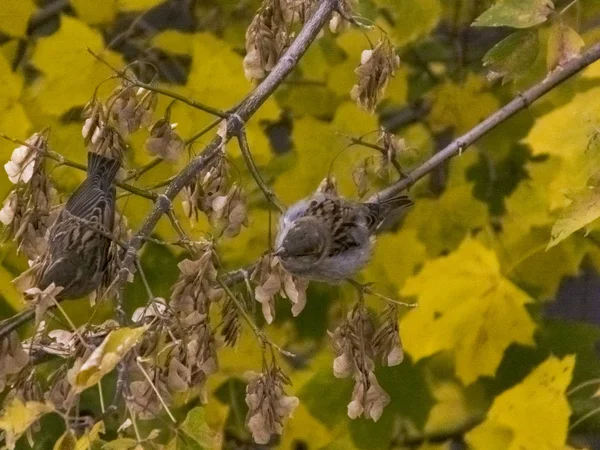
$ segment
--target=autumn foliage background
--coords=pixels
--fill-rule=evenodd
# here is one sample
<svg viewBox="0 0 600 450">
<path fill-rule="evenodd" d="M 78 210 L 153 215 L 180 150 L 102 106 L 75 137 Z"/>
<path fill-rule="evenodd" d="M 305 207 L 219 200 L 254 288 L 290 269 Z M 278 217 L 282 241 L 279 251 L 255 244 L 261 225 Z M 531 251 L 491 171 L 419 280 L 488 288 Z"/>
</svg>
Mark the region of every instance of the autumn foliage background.
<svg viewBox="0 0 600 450">
<path fill-rule="evenodd" d="M 266 324 L 259 304 L 246 297 L 250 314 L 272 342 L 297 356 L 292 358 L 276 352 L 277 361 L 292 383 L 285 391 L 300 400 L 281 437 L 259 447 L 246 429 L 245 372 L 263 370 L 264 352 L 246 323 L 235 347 L 218 348 L 219 370 L 206 380 L 207 401 L 174 402 L 175 424 L 166 414 L 117 431 L 129 414 L 124 407 L 104 421 L 106 433 L 79 443 L 77 448 L 174 448 L 389 449 L 532 449 L 600 448 L 599 361 L 596 346 L 599 336 L 600 206 L 600 63 L 594 63 L 409 188 L 415 205 L 378 238 L 375 255 L 359 278 L 384 296 L 419 305 L 398 310 L 405 360 L 397 367 L 376 367 L 377 379 L 391 400 L 378 421 L 347 418 L 353 380 L 334 378 L 330 335 L 357 302 L 354 287 L 310 283 L 305 310 L 293 318 L 287 299 L 278 298 L 274 323 Z M 364 200 L 399 177 L 390 166 L 381 171 L 381 156 L 377 149 L 354 143 L 352 137 L 377 146 L 380 126 L 395 135 L 400 149 L 397 162 L 406 174 L 519 94 L 600 40 L 600 2 L 593 0 L 361 0 L 353 7 L 365 29 L 353 26 L 334 34 L 328 29 L 313 43 L 294 71 L 245 126 L 250 148 L 262 176 L 286 206 L 312 193 L 328 174 L 335 176 L 341 195 Z M 255 0 L 45 0 L 0 0 L 0 134 L 21 140 L 48 127 L 50 148 L 72 162 L 86 163 L 81 113 L 96 89 L 105 98 L 118 83 L 112 70 L 87 50 L 91 50 L 119 70 L 136 60 L 158 68 L 158 86 L 224 111 L 234 106 L 256 86 L 244 75 L 245 32 L 262 2 Z M 235 139 L 226 146 L 231 177 L 247 193 L 248 221 L 237 237 L 221 237 L 202 214 L 196 222 L 188 220 L 179 198 L 174 206 L 185 232 L 194 239 L 215 238 L 221 273 L 249 265 L 270 248 L 277 218 L 246 167 Z M 402 62 L 373 115 L 350 98 L 363 52 L 383 38 L 389 38 Z M 190 255 L 178 245 L 164 245 L 180 238 L 164 216 L 141 252 L 141 263 L 154 296 L 168 299 L 179 274 L 178 263 Z M 0 319 L 26 307 L 11 280 L 27 268 L 27 260 L 9 239 L 0 248 Z M 130 183 L 145 190 L 176 175 L 213 137 L 216 129 L 191 143 L 174 162 L 162 162 Z M 185 140 L 214 121 L 214 116 L 178 101 L 170 105 L 170 119 Z M 51 449 L 66 429 L 63 417 L 50 413 L 40 419 L 41 431 L 33 432 L 33 448 Z M 135 195 L 121 195 L 118 209 L 135 232 L 152 206 L 152 201 Z M 63 202 L 83 179 L 85 172 L 52 162 L 50 176 Z M 131 135 L 124 170 L 133 170 L 154 160 L 144 148 L 149 130 Z M 138 276 L 125 290 L 125 309 L 129 316 L 148 301 L 147 290 Z M 63 302 L 63 308 L 77 326 L 85 324 L 94 308 L 84 299 Z M 80 416 L 100 416 L 98 389 L 84 390 L 77 409 Z M 96 324 L 114 317 L 114 301 L 102 303 L 93 319 Z M 4 165 L 18 144 L 0 138 L 0 159 Z M 61 361 L 38 364 L 36 376 L 45 381 Z M 368 295 L 367 306 L 374 315 L 386 309 L 386 300 Z M 114 393 L 114 371 L 102 378 L 107 403 Z M 160 94 L 155 121 L 173 100 Z M 2 199 L 14 186 L 5 175 L 0 177 Z M 152 66 L 138 64 L 139 77 L 152 78 Z M 31 336 L 32 326 L 19 329 L 22 339 Z M 0 428 L 6 428 L 12 419 L 0 415 Z M 246 296 L 244 282 L 235 290 Z M 26 436 L 16 446 L 28 448 Z"/>
</svg>

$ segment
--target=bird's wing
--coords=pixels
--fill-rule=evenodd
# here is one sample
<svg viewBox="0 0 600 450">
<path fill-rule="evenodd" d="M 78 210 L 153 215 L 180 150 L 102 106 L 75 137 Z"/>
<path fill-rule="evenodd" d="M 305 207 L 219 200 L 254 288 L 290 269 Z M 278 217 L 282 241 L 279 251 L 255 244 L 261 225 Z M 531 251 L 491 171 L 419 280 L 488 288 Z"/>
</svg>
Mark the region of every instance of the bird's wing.
<svg viewBox="0 0 600 450">
<path fill-rule="evenodd" d="M 360 246 L 365 237 L 366 226 L 364 217 L 363 206 L 359 204 L 352 204 L 338 197 L 319 195 L 310 200 L 308 208 L 305 216 L 313 216 L 318 218 L 326 223 L 327 228 L 331 230 L 332 241 L 329 251 L 329 256 L 337 255 L 346 251 L 352 248 Z"/>
<path fill-rule="evenodd" d="M 73 216 L 103 225 L 107 230 L 111 231 L 114 219 L 115 191 L 113 187 L 109 188 L 108 192 L 101 189 L 94 183 L 90 183 L 88 178 L 79 187 L 70 198 L 64 209 Z"/>
</svg>

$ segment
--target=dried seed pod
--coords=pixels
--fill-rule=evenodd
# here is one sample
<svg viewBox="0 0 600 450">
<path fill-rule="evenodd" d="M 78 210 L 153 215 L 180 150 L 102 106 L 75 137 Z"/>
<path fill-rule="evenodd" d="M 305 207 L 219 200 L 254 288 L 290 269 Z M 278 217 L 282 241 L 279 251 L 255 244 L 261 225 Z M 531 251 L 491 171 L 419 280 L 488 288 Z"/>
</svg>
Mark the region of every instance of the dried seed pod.
<svg viewBox="0 0 600 450">
<path fill-rule="evenodd" d="M 287 24 L 288 20 L 295 14 L 293 10 L 289 8 L 287 1 L 271 0 L 265 0 L 246 31 L 246 55 L 243 62 L 245 75 L 249 80 L 259 80 L 265 77 L 267 73 L 271 71 L 291 42 L 292 35 L 288 33 Z"/>
<path fill-rule="evenodd" d="M 383 37 L 372 50 L 366 50 L 362 52 L 361 59 L 361 63 L 354 72 L 358 75 L 358 83 L 353 86 L 350 94 L 352 99 L 356 101 L 359 106 L 370 112 L 374 112 L 376 106 L 383 95 L 390 79 L 393 77 L 396 70 L 400 65 L 400 59 L 389 39 Z"/>
<path fill-rule="evenodd" d="M 174 162 L 178 160 L 184 147 L 184 141 L 175 131 L 176 124 L 171 124 L 168 119 L 162 118 L 153 125 L 150 131 L 150 137 L 146 140 L 145 145 L 146 150 L 152 155 L 155 155 L 167 161 Z"/>
<path fill-rule="evenodd" d="M 261 303 L 263 315 L 268 324 L 273 322 L 275 315 L 275 296 L 279 295 L 290 300 L 292 304 L 292 313 L 295 317 L 303 310 L 306 304 L 306 290 L 310 281 L 293 276 L 283 267 L 279 258 L 268 254 L 263 257 L 259 263 L 251 278 L 258 285 L 255 289 L 255 297 L 257 301 Z"/>
<path fill-rule="evenodd" d="M 29 354 L 23 350 L 21 342 L 17 333 L 13 332 L 0 340 L 0 392 L 2 392 L 8 384 L 10 377 L 18 373 L 26 366 L 29 361 Z"/>
<path fill-rule="evenodd" d="M 403 361 L 404 353 L 400 337 L 397 315 L 397 305 L 388 305 L 380 317 L 381 324 L 375 333 L 371 341 L 371 346 L 375 355 L 380 358 L 383 366 L 394 366 L 399 364 Z"/>
<path fill-rule="evenodd" d="M 281 434 L 283 430 L 283 421 L 290 416 L 299 403 L 298 397 L 285 396 L 284 385 L 291 384 L 289 380 L 277 365 L 273 362 L 272 367 L 268 368 L 262 373 L 251 372 L 245 375 L 249 380 L 246 390 L 246 403 L 249 409 L 246 419 L 246 425 L 252 434 L 254 441 L 259 444 L 268 444 L 272 435 Z"/>
</svg>

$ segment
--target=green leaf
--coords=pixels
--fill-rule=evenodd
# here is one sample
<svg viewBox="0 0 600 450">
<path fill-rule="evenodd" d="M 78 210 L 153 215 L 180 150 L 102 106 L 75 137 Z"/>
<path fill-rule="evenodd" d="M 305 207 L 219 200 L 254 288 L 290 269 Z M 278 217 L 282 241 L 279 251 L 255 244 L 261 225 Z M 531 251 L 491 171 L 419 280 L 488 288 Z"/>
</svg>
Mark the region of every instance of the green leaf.
<svg viewBox="0 0 600 450">
<path fill-rule="evenodd" d="M 54 446 L 54 450 L 77 450 L 78 446 L 77 439 L 73 430 L 69 429 L 57 440 Z"/>
<path fill-rule="evenodd" d="M 481 376 L 493 376 L 507 347 L 513 343 L 532 345 L 535 325 L 524 306 L 533 299 L 501 275 L 499 263 L 494 252 L 473 239 L 467 239 L 457 250 L 447 256 L 426 262 L 421 272 L 407 281 L 400 294 L 407 296 L 417 296 L 419 307 L 409 312 L 401 321 L 402 336 L 405 348 L 412 357 L 419 360 L 442 351 L 449 351 L 453 353 L 458 377 L 467 385 Z"/>
<path fill-rule="evenodd" d="M 186 437 L 188 437 L 205 449 L 214 449 L 221 448 L 222 440 L 221 434 L 213 430 L 208 424 L 206 420 L 204 407 L 196 407 L 189 411 L 184 421 L 181 425 L 180 429 L 185 432 Z"/>
<path fill-rule="evenodd" d="M 516 28 L 527 28 L 545 22 L 552 11 L 554 7 L 551 0 L 498 0 L 494 5 L 478 17 L 473 24 L 473 26 L 484 26 L 493 27 L 506 26 Z"/>
<path fill-rule="evenodd" d="M 49 405 L 43 403 L 32 401 L 23 402 L 18 397 L 14 397 L 4 408 L 4 412 L 0 417 L 0 430 L 4 430 L 4 437 L 6 445 L 11 450 L 15 448 L 15 443 L 26 430 L 43 415 L 54 411 L 54 408 Z"/>
<path fill-rule="evenodd" d="M 548 42 L 547 57 L 547 69 L 551 71 L 563 65 L 572 59 L 577 57 L 581 54 L 581 50 L 585 44 L 580 35 L 573 29 L 561 21 L 552 26 Z"/>
<path fill-rule="evenodd" d="M 466 439 L 470 447 L 474 450 L 549 450 L 563 448 L 565 443 L 571 410 L 565 392 L 570 383 L 576 356 L 572 355 L 561 360 L 552 356 L 540 365 L 519 384 L 496 397 L 488 413 L 486 421 L 466 434 Z"/>
<path fill-rule="evenodd" d="M 539 41 L 537 32 L 533 31 L 517 31 L 501 41 L 490 50 L 486 54 L 483 59 L 484 66 L 489 68 L 488 78 L 502 78 L 504 82 L 520 78 L 530 67 L 536 59 L 539 51 Z"/>
<path fill-rule="evenodd" d="M 133 328 L 124 327 L 110 332 L 103 342 L 98 346 L 75 372 L 74 381 L 73 385 L 77 392 L 80 392 L 99 382 L 102 377 L 112 371 L 123 357 L 137 344 L 148 327 L 143 325 L 143 327 Z"/>
</svg>

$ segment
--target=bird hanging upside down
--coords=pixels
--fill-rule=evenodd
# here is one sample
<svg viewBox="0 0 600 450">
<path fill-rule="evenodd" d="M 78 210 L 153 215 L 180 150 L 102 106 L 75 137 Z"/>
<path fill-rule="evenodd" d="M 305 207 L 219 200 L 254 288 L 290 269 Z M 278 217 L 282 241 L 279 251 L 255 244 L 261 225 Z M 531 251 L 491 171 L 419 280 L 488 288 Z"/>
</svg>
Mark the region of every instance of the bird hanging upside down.
<svg viewBox="0 0 600 450">
<path fill-rule="evenodd" d="M 367 264 L 372 252 L 375 233 L 385 218 L 394 212 L 412 205 L 412 200 L 404 194 L 387 200 L 361 203 L 349 201 L 329 193 L 318 192 L 312 196 L 302 200 L 291 206 L 280 219 L 275 252 L 285 269 L 296 276 L 319 281 L 332 282 L 339 282 L 352 276 Z"/>
</svg>

